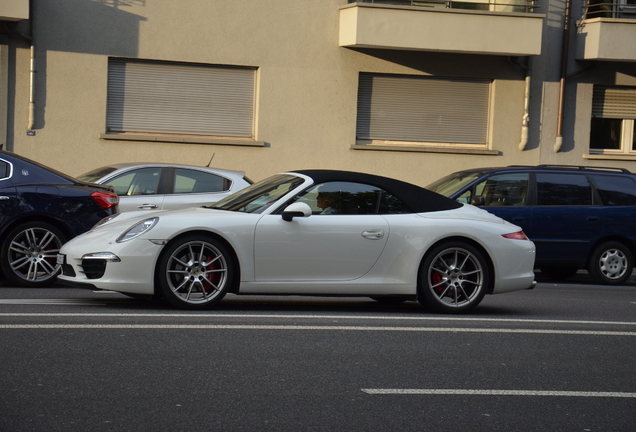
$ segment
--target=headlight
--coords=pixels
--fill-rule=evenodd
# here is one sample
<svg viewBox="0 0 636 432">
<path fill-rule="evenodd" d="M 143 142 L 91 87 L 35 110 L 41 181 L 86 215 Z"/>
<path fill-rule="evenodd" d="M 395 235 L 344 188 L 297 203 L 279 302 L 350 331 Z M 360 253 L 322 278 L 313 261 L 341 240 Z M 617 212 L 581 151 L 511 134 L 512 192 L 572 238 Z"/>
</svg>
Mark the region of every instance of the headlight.
<svg viewBox="0 0 636 432">
<path fill-rule="evenodd" d="M 155 226 L 159 219 L 158 217 L 148 219 L 144 220 L 136 224 L 131 227 L 118 237 L 117 242 L 123 242 L 128 241 L 137 237 L 145 233 Z"/>
</svg>

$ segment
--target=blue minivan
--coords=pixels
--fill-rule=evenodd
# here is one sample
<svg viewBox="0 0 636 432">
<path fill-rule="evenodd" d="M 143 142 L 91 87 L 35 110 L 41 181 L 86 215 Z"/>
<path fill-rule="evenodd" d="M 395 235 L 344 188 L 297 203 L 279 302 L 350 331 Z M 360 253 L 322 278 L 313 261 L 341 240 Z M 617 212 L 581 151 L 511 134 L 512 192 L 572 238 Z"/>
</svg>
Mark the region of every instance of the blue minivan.
<svg viewBox="0 0 636 432">
<path fill-rule="evenodd" d="M 469 169 L 451 174 L 427 186 L 427 188 L 463 203 L 473 204 L 521 227 L 537 248 L 536 267 L 553 279 L 565 279 L 575 274 L 578 269 L 586 269 L 596 283 L 615 285 L 624 284 L 631 277 L 636 251 L 636 175 L 625 169 L 550 165 Z"/>
</svg>

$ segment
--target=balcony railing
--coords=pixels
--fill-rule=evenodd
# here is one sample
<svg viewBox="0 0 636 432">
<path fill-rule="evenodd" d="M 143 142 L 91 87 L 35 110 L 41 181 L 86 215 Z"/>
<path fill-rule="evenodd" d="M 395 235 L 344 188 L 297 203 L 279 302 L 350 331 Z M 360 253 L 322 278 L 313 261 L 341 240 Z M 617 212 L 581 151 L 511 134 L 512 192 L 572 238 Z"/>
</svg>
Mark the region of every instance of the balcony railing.
<svg viewBox="0 0 636 432">
<path fill-rule="evenodd" d="M 584 2 L 583 9 L 582 20 L 597 18 L 607 18 L 636 19 L 636 0 L 619 0 L 612 2 L 604 2 L 596 0 L 587 0 Z"/>
<path fill-rule="evenodd" d="M 428 0 L 424 1 L 420 0 L 348 0 L 348 3 L 369 3 L 381 5 L 408 6 L 422 8 L 441 8 L 471 10 L 478 10 L 500 12 L 531 13 L 538 8 L 534 0 L 501 0 L 497 1 L 491 0 L 474 0 L 470 1 L 450 0 Z"/>
</svg>

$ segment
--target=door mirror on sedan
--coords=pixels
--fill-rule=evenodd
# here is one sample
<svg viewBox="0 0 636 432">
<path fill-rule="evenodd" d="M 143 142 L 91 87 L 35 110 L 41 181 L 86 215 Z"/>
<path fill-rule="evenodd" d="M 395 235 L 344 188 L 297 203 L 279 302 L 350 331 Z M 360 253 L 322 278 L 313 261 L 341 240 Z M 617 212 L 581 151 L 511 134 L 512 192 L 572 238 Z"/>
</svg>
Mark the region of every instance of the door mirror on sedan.
<svg viewBox="0 0 636 432">
<path fill-rule="evenodd" d="M 283 221 L 291 221 L 295 217 L 308 217 L 312 215 L 312 211 L 309 205 L 305 203 L 301 202 L 296 202 L 286 207 L 282 214 Z"/>
</svg>

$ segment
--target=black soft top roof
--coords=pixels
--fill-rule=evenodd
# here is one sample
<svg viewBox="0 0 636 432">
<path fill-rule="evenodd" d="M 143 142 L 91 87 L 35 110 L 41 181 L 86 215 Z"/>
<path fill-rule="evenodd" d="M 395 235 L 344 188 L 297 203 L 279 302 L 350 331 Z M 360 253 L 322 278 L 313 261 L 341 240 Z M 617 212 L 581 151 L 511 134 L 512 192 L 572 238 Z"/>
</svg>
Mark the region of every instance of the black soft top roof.
<svg viewBox="0 0 636 432">
<path fill-rule="evenodd" d="M 437 193 L 412 184 L 398 180 L 370 174 L 346 171 L 330 170 L 297 170 L 292 172 L 302 174 L 312 178 L 315 184 L 327 182 L 354 182 L 372 185 L 383 189 L 397 197 L 403 202 L 415 213 L 449 210 L 461 207 L 463 205 Z"/>
</svg>

